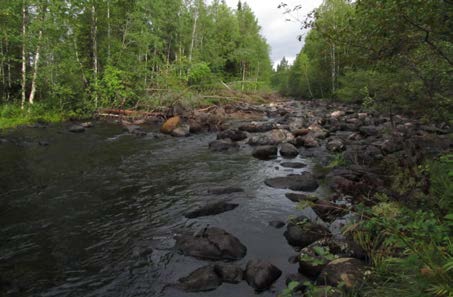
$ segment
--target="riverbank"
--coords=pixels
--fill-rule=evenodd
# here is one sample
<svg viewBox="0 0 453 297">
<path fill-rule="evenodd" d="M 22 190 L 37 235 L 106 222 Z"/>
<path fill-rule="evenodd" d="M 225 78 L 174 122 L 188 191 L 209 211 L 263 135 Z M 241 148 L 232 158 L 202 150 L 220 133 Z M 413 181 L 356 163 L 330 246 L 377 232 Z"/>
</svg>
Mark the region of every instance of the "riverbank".
<svg viewBox="0 0 453 297">
<path fill-rule="evenodd" d="M 288 289 L 283 292 L 283 296 L 297 296 L 302 293 L 309 296 L 389 296 L 396 293 L 412 296 L 428 295 L 447 296 L 452 293 L 451 283 L 452 277 L 450 269 L 452 254 L 449 232 L 452 222 L 452 198 L 451 179 L 453 159 L 451 152 L 451 130 L 446 126 L 438 127 L 399 115 L 389 118 L 376 113 L 363 111 L 359 106 L 335 104 L 319 101 L 304 102 L 302 110 L 285 101 L 270 106 L 265 112 L 273 119 L 234 127 L 224 127 L 210 147 L 213 151 L 228 152 L 238 150 L 244 143 L 254 147 L 253 157 L 263 160 L 272 160 L 279 155 L 290 160 L 300 155 L 315 157 L 319 162 L 319 170 L 313 174 L 307 173 L 270 178 L 264 182 L 270 187 L 304 192 L 304 194 L 287 193 L 288 198 L 298 203 L 299 208 L 311 208 L 321 220 L 320 225 L 303 216 L 292 219 L 286 223 L 279 221 L 272 224 L 281 227 L 286 225 L 285 238 L 299 252 L 295 259 L 299 266 L 299 274 L 287 275 Z M 247 282 L 259 290 L 269 287 L 281 274 L 271 263 L 263 261 L 256 263 L 249 263 L 245 270 Z M 187 290 L 198 290 L 191 282 L 197 282 L 202 288 L 213 285 L 200 280 L 216 273 L 208 267 L 189 275 L 180 285 Z M 334 193 L 328 197 L 317 197 L 307 194 L 317 189 L 320 183 L 327 184 Z M 263 284 L 257 285 L 253 275 L 248 275 L 249 265 L 262 269 Z M 189 236 L 179 244 L 183 253 L 191 254 L 190 246 L 194 244 Z M 219 211 L 208 204 L 201 212 Z M 334 224 L 339 225 L 340 233 L 331 232 Z M 288 162 L 290 167 L 304 164 Z"/>
</svg>

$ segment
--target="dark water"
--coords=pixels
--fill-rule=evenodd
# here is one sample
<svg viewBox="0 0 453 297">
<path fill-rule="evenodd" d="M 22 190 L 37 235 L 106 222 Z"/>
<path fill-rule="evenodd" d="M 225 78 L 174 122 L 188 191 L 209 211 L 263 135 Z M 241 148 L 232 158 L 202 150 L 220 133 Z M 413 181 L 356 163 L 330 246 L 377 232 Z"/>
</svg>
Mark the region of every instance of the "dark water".
<svg viewBox="0 0 453 297">
<path fill-rule="evenodd" d="M 181 139 L 170 138 L 156 139 L 151 136 L 139 138 L 125 134 L 119 126 L 99 123 L 95 127 L 82 134 L 70 134 L 63 125 L 42 129 L 24 128 L 11 132 L 5 136 L 10 142 L 0 144 L 0 296 L 207 296 L 225 297 L 254 295 L 254 290 L 244 282 L 238 285 L 224 284 L 213 292 L 188 294 L 172 289 L 164 289 L 166 283 L 171 283 L 207 262 L 179 255 L 173 249 L 175 234 L 199 229 L 207 224 L 223 228 L 240 239 L 248 248 L 247 256 L 239 262 L 244 266 L 250 258 L 268 259 L 286 273 L 296 272 L 298 266 L 288 263 L 288 258 L 295 253 L 282 236 L 284 229 L 277 230 L 268 226 L 269 221 L 277 219 L 285 221 L 289 216 L 301 214 L 292 202 L 284 197 L 284 191 L 267 188 L 263 182 L 266 178 L 301 171 L 284 169 L 278 166 L 280 160 L 264 162 L 250 157 L 250 149 L 244 146 L 239 153 L 229 154 L 212 153 L 207 148 L 208 142 L 214 139 L 215 135 L 204 135 Z M 221 198 L 207 194 L 208 187 L 237 186 L 244 188 L 245 192 L 232 197 L 241 205 L 234 210 L 215 216 L 189 220 L 184 218 L 183 213 L 196 204 Z M 272 291 L 264 292 L 259 296 L 274 296 L 284 288 L 284 277 L 280 277 Z M 47 141 L 49 146 L 39 146 L 38 141 Z M 310 160 L 301 160 L 311 165 Z"/>
</svg>

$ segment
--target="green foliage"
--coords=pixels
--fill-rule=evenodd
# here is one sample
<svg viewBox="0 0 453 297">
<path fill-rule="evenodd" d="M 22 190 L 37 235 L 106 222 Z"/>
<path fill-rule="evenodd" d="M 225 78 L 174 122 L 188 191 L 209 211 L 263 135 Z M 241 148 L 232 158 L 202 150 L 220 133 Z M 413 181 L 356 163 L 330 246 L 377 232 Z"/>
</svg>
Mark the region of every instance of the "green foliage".
<svg viewBox="0 0 453 297">
<path fill-rule="evenodd" d="M 317 266 L 326 264 L 331 261 L 339 257 L 331 253 L 329 247 L 316 246 L 312 248 L 313 252 L 314 250 L 315 256 L 313 256 L 306 254 L 301 254 L 300 256 L 300 260 L 309 263 L 314 266 Z"/>
<path fill-rule="evenodd" d="M 300 283 L 296 281 L 291 281 L 287 286 L 278 296 L 279 297 L 292 297 L 294 293 L 296 293 L 297 288 L 299 287 Z"/>
<path fill-rule="evenodd" d="M 359 208 L 359 214 L 365 219 L 346 228 L 346 232 L 352 232 L 355 239 L 368 253 L 374 265 L 374 271 L 371 279 L 362 290 L 362 296 L 392 296 L 396 294 L 403 296 L 451 296 L 453 292 L 453 245 L 451 241 L 451 232 L 453 225 L 451 190 L 452 178 L 452 157 L 450 153 L 435 161 L 428 162 L 424 165 L 419 167 L 419 172 L 429 176 L 431 183 L 429 194 L 422 197 L 414 197 L 414 199 L 422 199 L 426 205 L 422 208 L 411 208 L 415 201 L 405 204 L 392 201 L 385 195 L 379 195 L 376 199 L 381 202 L 370 208 L 365 207 Z M 415 180 L 408 182 L 414 187 L 419 186 L 414 184 Z"/>
</svg>

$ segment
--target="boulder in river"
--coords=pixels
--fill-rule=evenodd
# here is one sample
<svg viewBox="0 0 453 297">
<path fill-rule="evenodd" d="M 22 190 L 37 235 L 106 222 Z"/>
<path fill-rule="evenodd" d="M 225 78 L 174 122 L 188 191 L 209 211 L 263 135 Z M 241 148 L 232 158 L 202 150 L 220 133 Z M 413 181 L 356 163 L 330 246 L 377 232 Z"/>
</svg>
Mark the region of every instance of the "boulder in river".
<svg viewBox="0 0 453 297">
<path fill-rule="evenodd" d="M 240 204 L 229 203 L 225 201 L 219 201 L 215 202 L 212 202 L 194 210 L 190 211 L 185 214 L 185 217 L 191 219 L 204 216 L 210 216 L 220 214 L 234 209 Z"/>
<path fill-rule="evenodd" d="M 278 177 L 272 178 L 265 180 L 265 184 L 269 186 L 274 188 L 285 189 L 289 189 L 295 191 L 308 191 L 306 192 L 315 191 L 319 187 L 318 183 L 311 173 L 307 172 L 303 172 L 302 174 L 298 175 L 289 175 L 285 177 Z"/>
<path fill-rule="evenodd" d="M 222 131 L 217 134 L 217 139 L 230 139 L 233 141 L 241 141 L 246 139 L 247 138 L 247 134 L 244 131 L 232 129 L 229 129 Z"/>
<path fill-rule="evenodd" d="M 81 133 L 85 131 L 85 129 L 82 125 L 78 125 L 77 124 L 73 125 L 69 127 L 69 131 L 73 133 Z"/>
<path fill-rule="evenodd" d="M 298 149 L 293 145 L 289 143 L 282 143 L 280 147 L 280 155 L 285 158 L 295 158 L 299 153 Z"/>
<path fill-rule="evenodd" d="M 178 281 L 179 283 L 174 286 L 187 292 L 201 292 L 214 290 L 222 284 L 222 280 L 218 274 L 217 274 L 213 265 L 208 265 L 197 269 L 191 273 L 187 276 L 179 279 Z"/>
<path fill-rule="evenodd" d="M 258 291 L 262 291 L 267 289 L 271 287 L 274 282 L 281 276 L 282 272 L 281 270 L 269 262 L 264 260 L 252 260 L 247 263 L 245 274 L 245 279 L 247 283 Z"/>
<path fill-rule="evenodd" d="M 210 260 L 238 260 L 244 257 L 248 249 L 235 237 L 222 229 L 213 227 L 209 227 L 194 235 L 183 235 L 176 237 L 176 249 L 180 251 L 185 255 L 191 256 L 196 258 Z"/>
<path fill-rule="evenodd" d="M 233 264 L 225 263 L 216 263 L 214 267 L 215 271 L 219 276 L 222 280 L 223 282 L 235 284 L 239 283 L 243 280 L 243 276 L 244 272 L 239 266 Z"/>
<path fill-rule="evenodd" d="M 251 154 L 256 158 L 262 160 L 269 160 L 273 159 L 277 157 L 277 152 L 278 150 L 276 146 L 268 145 L 264 146 L 260 146 L 254 149 L 253 153 Z"/>
<path fill-rule="evenodd" d="M 165 134 L 171 134 L 173 130 L 177 128 L 181 123 L 181 117 L 179 116 L 175 116 L 166 120 L 162 126 L 161 125 L 160 131 Z"/>
<path fill-rule="evenodd" d="M 171 132 L 172 137 L 173 136 L 176 137 L 186 137 L 190 135 L 190 126 L 188 125 L 181 125 L 177 127 Z"/>
<path fill-rule="evenodd" d="M 353 258 L 340 258 L 332 261 L 327 264 L 320 274 L 316 282 L 321 285 L 325 285 L 337 287 L 341 284 L 346 288 L 350 289 L 363 282 L 364 281 L 366 269 L 367 267 L 363 261 Z"/>
<path fill-rule="evenodd" d="M 343 151 L 345 147 L 344 144 L 342 140 L 338 138 L 333 138 L 335 139 L 330 139 L 326 145 L 326 147 L 329 151 L 334 152 L 339 152 Z"/>
<path fill-rule="evenodd" d="M 301 216 L 288 222 L 287 229 L 284 233 L 284 235 L 290 245 L 302 248 L 306 247 L 314 242 L 323 238 L 331 236 L 330 231 L 326 228 L 321 225 L 314 223 L 310 222 L 306 217 Z"/>
<path fill-rule="evenodd" d="M 90 128 L 94 127 L 94 124 L 91 122 L 85 122 L 80 125 L 85 128 Z"/>
<path fill-rule="evenodd" d="M 283 162 L 279 164 L 281 165 L 280 166 L 287 168 L 298 169 L 305 168 L 307 165 L 303 163 L 297 162 Z"/>
<path fill-rule="evenodd" d="M 222 152 L 235 151 L 239 149 L 239 145 L 235 142 L 234 142 L 229 139 L 222 139 L 220 140 L 216 140 L 209 143 L 209 148 L 213 151 L 218 152 Z"/>
</svg>

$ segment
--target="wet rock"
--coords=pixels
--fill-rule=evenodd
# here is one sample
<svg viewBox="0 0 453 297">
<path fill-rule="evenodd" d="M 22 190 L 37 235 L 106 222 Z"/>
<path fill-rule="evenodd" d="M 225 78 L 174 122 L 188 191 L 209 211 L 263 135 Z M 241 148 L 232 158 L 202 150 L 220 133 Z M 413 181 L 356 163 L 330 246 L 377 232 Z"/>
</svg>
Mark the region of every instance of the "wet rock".
<svg viewBox="0 0 453 297">
<path fill-rule="evenodd" d="M 8 143 L 8 140 L 3 138 L 0 138 L 0 144 L 3 144 Z"/>
<path fill-rule="evenodd" d="M 38 143 L 39 146 L 49 146 L 49 142 L 45 140 L 40 140 Z M 0 138 L 0 143 L 2 142 Z"/>
<path fill-rule="evenodd" d="M 317 147 L 319 146 L 319 142 L 312 136 L 310 135 L 308 135 L 304 137 L 297 140 L 296 141 L 296 147 L 298 143 L 299 144 L 302 144 L 298 146 L 303 146 L 307 148 L 312 148 Z"/>
<path fill-rule="evenodd" d="M 185 215 L 186 218 L 190 218 L 191 219 L 204 216 L 210 216 L 220 214 L 235 209 L 239 204 L 230 203 L 223 201 L 219 201 L 217 202 L 209 203 L 204 206 L 188 212 Z"/>
<path fill-rule="evenodd" d="M 252 260 L 247 263 L 245 274 L 245 279 L 249 285 L 256 289 L 256 290 L 261 291 L 265 290 L 271 287 L 274 282 L 282 275 L 282 271 L 275 266 L 269 262 L 264 260 Z"/>
<path fill-rule="evenodd" d="M 274 124 L 269 122 L 266 122 L 262 123 L 252 123 L 240 126 L 239 129 L 239 130 L 244 131 L 251 133 L 266 132 L 271 130 L 274 129 Z"/>
<path fill-rule="evenodd" d="M 346 113 L 343 111 L 337 110 L 339 111 L 335 111 L 330 114 L 330 117 L 336 119 L 341 117 L 345 115 Z"/>
<path fill-rule="evenodd" d="M 180 125 L 180 126 L 174 129 L 171 133 L 172 136 L 175 137 L 186 137 L 190 135 L 190 126 L 186 125 Z"/>
<path fill-rule="evenodd" d="M 293 145 L 289 143 L 283 143 L 280 147 L 280 155 L 283 157 L 288 158 L 292 158 L 296 157 L 299 153 L 296 147 Z"/>
<path fill-rule="evenodd" d="M 219 195 L 231 194 L 234 193 L 243 192 L 245 191 L 241 188 L 237 187 L 222 187 L 218 188 L 214 188 L 208 189 L 208 193 L 210 194 Z"/>
<path fill-rule="evenodd" d="M 308 129 L 299 129 L 292 131 L 292 132 L 295 137 L 304 136 L 310 133 L 310 130 Z"/>
<path fill-rule="evenodd" d="M 378 130 L 376 126 L 371 126 L 371 125 L 369 126 L 363 126 L 359 128 L 359 132 L 363 135 L 369 137 L 369 136 L 373 136 L 377 135 L 379 131 Z"/>
<path fill-rule="evenodd" d="M 322 271 L 317 279 L 317 283 L 321 285 L 338 286 L 341 284 L 346 288 L 350 289 L 363 282 L 365 274 L 366 268 L 365 263 L 360 260 L 353 258 L 339 258 L 328 263 Z"/>
<path fill-rule="evenodd" d="M 370 165 L 378 161 L 382 160 L 384 156 L 381 151 L 377 146 L 371 145 L 352 145 L 347 148 L 343 155 L 345 159 L 349 162 L 356 164 L 361 164 Z"/>
<path fill-rule="evenodd" d="M 325 138 L 328 136 L 328 131 L 322 128 L 320 125 L 316 124 L 313 124 L 308 127 L 308 128 L 310 131 L 310 135 L 314 138 L 324 139 Z"/>
<path fill-rule="evenodd" d="M 397 152 L 402 150 L 403 148 L 403 140 L 399 138 L 395 138 L 388 139 L 384 139 L 373 143 L 373 145 L 377 147 L 385 154 L 389 154 Z"/>
<path fill-rule="evenodd" d="M 266 145 L 268 146 L 260 146 L 256 148 L 255 149 L 252 154 L 255 158 L 262 160 L 269 160 L 273 159 L 277 157 L 277 152 L 278 150 L 276 146 Z"/>
<path fill-rule="evenodd" d="M 85 131 L 85 128 L 83 126 L 79 125 L 73 125 L 69 127 L 69 131 L 73 133 L 81 133 Z"/>
<path fill-rule="evenodd" d="M 286 224 L 285 222 L 274 220 L 276 221 L 271 221 L 269 222 L 269 226 L 273 227 L 274 228 L 279 229 L 283 228 Z"/>
<path fill-rule="evenodd" d="M 183 235 L 176 237 L 176 249 L 180 251 L 185 255 L 201 259 L 214 260 L 238 260 L 244 257 L 247 251 L 247 249 L 237 238 L 220 228 L 210 227 L 211 228 L 206 228 L 201 232 L 192 236 L 188 235 Z"/>
<path fill-rule="evenodd" d="M 306 218 L 302 216 L 292 220 L 287 224 L 287 230 L 283 233 L 286 239 L 290 245 L 298 247 L 303 248 L 307 246 L 320 239 L 330 236 L 329 230 L 322 226 L 311 222 Z"/>
<path fill-rule="evenodd" d="M 306 192 L 314 191 L 318 188 L 319 184 L 310 172 L 304 172 L 300 175 L 290 175 L 285 177 L 281 177 L 271 178 L 264 181 L 266 185 L 274 188 L 285 189 L 289 189 L 295 191 L 308 191 Z"/>
<path fill-rule="evenodd" d="M 216 272 L 214 266 L 209 265 L 197 269 L 191 273 L 189 275 L 178 280 L 179 283 L 176 287 L 181 289 L 187 292 L 199 292 L 210 291 L 214 290 L 222 284 L 222 280 Z"/>
<path fill-rule="evenodd" d="M 85 122 L 80 125 L 85 128 L 90 128 L 94 127 L 94 124 L 91 122 Z"/>
<path fill-rule="evenodd" d="M 214 268 L 216 273 L 220 277 L 223 282 L 235 284 L 240 283 L 243 279 L 244 272 L 239 266 L 231 264 L 223 263 L 218 263 L 220 264 L 215 264 Z"/>
<path fill-rule="evenodd" d="M 317 201 L 316 201 L 314 206 L 312 206 L 313 211 L 324 221 L 327 222 L 333 222 L 335 219 L 344 215 L 348 212 L 346 208 L 346 207 L 329 202 L 325 200 L 319 200 Z"/>
<path fill-rule="evenodd" d="M 329 140 L 326 146 L 327 149 L 332 152 L 340 152 L 344 150 L 344 144 L 342 140 L 337 138 L 338 139 L 333 139 Z"/>
<path fill-rule="evenodd" d="M 287 168 L 298 169 L 305 168 L 307 165 L 303 163 L 297 162 L 283 162 L 279 164 L 281 165 L 280 166 Z"/>
<path fill-rule="evenodd" d="M 265 133 L 258 135 L 253 136 L 249 138 L 248 143 L 248 144 L 253 146 L 258 145 L 274 145 L 279 144 L 283 142 L 291 141 L 294 137 L 289 131 L 281 129 L 275 129 L 270 132 Z"/>
<path fill-rule="evenodd" d="M 290 200 L 297 203 L 300 202 L 305 201 L 314 202 L 318 200 L 318 198 L 314 196 L 298 193 L 286 193 L 285 196 Z"/>
<path fill-rule="evenodd" d="M 162 125 L 160 129 L 161 133 L 167 134 L 171 134 L 173 130 L 177 128 L 181 123 L 181 117 L 179 116 L 174 116 L 165 121 L 163 125 Z"/>
<path fill-rule="evenodd" d="M 135 125 L 129 125 L 125 126 L 129 133 L 134 135 L 137 136 L 146 136 L 147 134 L 143 129 L 142 127 Z"/>
<path fill-rule="evenodd" d="M 247 138 L 247 134 L 244 132 L 240 130 L 228 129 L 217 134 L 217 139 L 230 139 L 233 141 L 241 141 L 246 139 Z"/>
<path fill-rule="evenodd" d="M 216 140 L 209 143 L 209 146 L 210 150 L 217 152 L 224 152 L 231 151 L 235 151 L 239 149 L 239 145 L 237 143 L 230 140 L 223 139 L 221 140 Z"/>
</svg>

